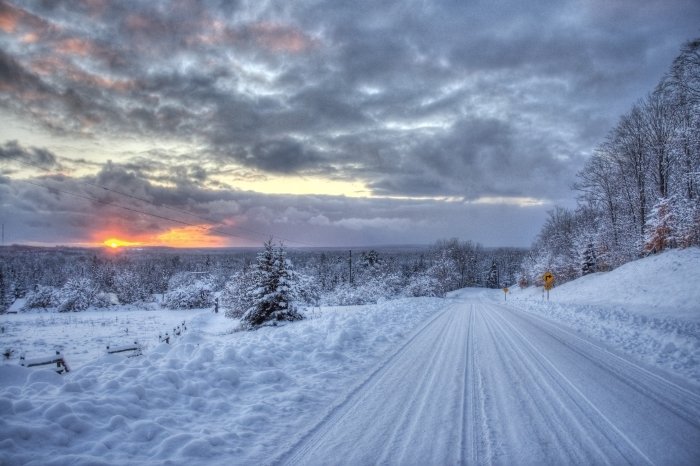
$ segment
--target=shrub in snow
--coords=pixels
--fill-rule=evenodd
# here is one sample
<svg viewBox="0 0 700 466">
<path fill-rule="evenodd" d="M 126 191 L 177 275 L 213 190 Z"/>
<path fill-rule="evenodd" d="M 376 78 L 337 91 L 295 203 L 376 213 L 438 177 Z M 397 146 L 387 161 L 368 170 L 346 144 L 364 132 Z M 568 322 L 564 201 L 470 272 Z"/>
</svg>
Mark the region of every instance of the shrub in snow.
<svg viewBox="0 0 700 466">
<path fill-rule="evenodd" d="M 56 307 L 58 304 L 57 290 L 55 288 L 46 286 L 39 286 L 36 290 L 27 294 L 23 309 L 30 309 Z"/>
<path fill-rule="evenodd" d="M 293 298 L 295 302 L 311 305 L 318 305 L 320 300 L 321 291 L 319 282 L 315 277 L 308 275 L 293 272 L 294 281 L 293 292 Z"/>
<path fill-rule="evenodd" d="M 99 307 L 105 306 L 108 302 L 105 298 L 98 293 L 98 288 L 91 279 L 83 278 L 71 278 L 63 285 L 58 294 L 58 312 L 81 311 L 86 309 L 92 305 Z"/>
<path fill-rule="evenodd" d="M 438 287 L 437 292 L 437 296 L 444 296 L 446 292 L 457 289 L 460 280 L 454 260 L 450 257 L 449 252 L 445 250 L 441 250 L 434 257 L 433 263 L 427 272 L 430 276 L 434 280 Z"/>
<path fill-rule="evenodd" d="M 270 239 L 264 245 L 264 249 L 257 255 L 257 261 L 252 271 L 252 282 L 246 293 L 251 305 L 242 316 L 243 327 L 250 329 L 256 328 L 268 322 L 301 320 L 303 316 L 298 312 L 292 302 L 295 284 L 294 275 L 291 270 L 291 264 L 286 258 L 286 252 L 282 244 L 275 247 Z"/>
<path fill-rule="evenodd" d="M 437 279 L 433 276 L 427 273 L 419 273 L 413 276 L 412 276 L 403 293 L 408 297 L 419 297 L 423 296 L 428 297 L 437 297 L 442 296 L 442 289 Z"/>
<path fill-rule="evenodd" d="M 661 198 L 653 207 L 646 224 L 646 233 L 645 237 L 644 250 L 650 253 L 656 253 L 661 252 L 665 249 L 675 247 L 676 243 L 676 221 L 674 213 L 674 209 L 672 209 L 671 200 L 667 198 Z"/>
<path fill-rule="evenodd" d="M 164 294 L 163 306 L 172 309 L 184 309 L 203 308 L 213 306 L 214 302 L 213 287 L 212 281 L 207 277 L 199 280 L 191 281 L 191 277 L 189 283 L 182 281 L 177 281 L 173 282 L 180 285 Z"/>
<path fill-rule="evenodd" d="M 113 305 L 118 304 L 114 299 L 114 294 L 110 293 L 98 292 L 95 296 L 91 305 L 92 307 L 101 308 L 107 307 Z"/>
<path fill-rule="evenodd" d="M 247 291 L 254 285 L 253 278 L 253 274 L 249 271 L 243 271 L 235 274 L 225 285 L 220 296 L 220 303 L 225 312 L 225 316 L 231 318 L 240 318 L 253 304 L 251 298 Z"/>
<path fill-rule="evenodd" d="M 124 270 L 117 273 L 114 278 L 113 286 L 118 300 L 123 304 L 129 304 L 140 301 L 146 301 L 150 296 L 141 278 L 134 272 L 130 270 Z"/>
</svg>

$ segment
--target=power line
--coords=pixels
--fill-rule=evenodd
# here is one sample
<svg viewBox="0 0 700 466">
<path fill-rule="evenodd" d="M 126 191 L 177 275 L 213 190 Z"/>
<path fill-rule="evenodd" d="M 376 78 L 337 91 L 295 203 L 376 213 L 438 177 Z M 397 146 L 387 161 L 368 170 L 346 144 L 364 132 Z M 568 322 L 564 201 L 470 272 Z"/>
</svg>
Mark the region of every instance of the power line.
<svg viewBox="0 0 700 466">
<path fill-rule="evenodd" d="M 218 220 L 199 215 L 179 208 L 162 205 L 157 204 L 153 201 L 85 180 L 74 179 L 79 183 L 85 184 L 91 186 L 119 195 L 135 200 L 149 204 L 157 208 L 163 208 L 171 211 L 180 213 L 214 224 L 220 224 Z M 245 231 L 251 234 L 266 237 L 270 237 L 290 243 L 294 243 L 311 247 L 316 245 L 287 238 L 277 235 L 262 232 L 239 226 L 240 227 L 226 227 Z M 117 204 L 104 201 L 94 198 L 85 198 L 97 202 L 117 207 L 174 222 L 196 227 L 203 228 L 198 225 L 142 211 L 121 206 Z M 26 166 L 30 166 L 44 171 L 50 173 L 61 174 L 58 172 L 47 168 L 40 165 L 18 159 L 15 156 L 15 161 Z M 247 238 L 239 235 L 224 233 L 219 230 L 210 229 L 209 231 L 216 231 L 220 233 L 239 238 L 251 240 L 253 238 Z M 83 195 L 78 194 L 68 191 L 62 191 L 58 189 L 55 190 L 67 194 L 82 197 Z M 48 189 L 55 189 L 24 180 L 19 180 L 41 187 Z"/>
</svg>

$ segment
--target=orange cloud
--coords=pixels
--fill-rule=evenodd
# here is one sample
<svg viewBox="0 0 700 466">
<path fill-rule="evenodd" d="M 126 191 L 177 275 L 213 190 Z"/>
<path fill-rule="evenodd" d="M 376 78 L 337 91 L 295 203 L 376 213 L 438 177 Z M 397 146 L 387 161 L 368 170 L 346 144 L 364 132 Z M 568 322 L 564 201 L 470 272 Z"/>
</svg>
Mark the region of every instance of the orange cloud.
<svg viewBox="0 0 700 466">
<path fill-rule="evenodd" d="M 57 42 L 54 47 L 55 51 L 60 53 L 73 55 L 84 56 L 90 55 L 94 51 L 94 47 L 89 41 L 76 38 L 67 38 L 69 39 L 64 39 Z"/>
<path fill-rule="evenodd" d="M 39 35 L 33 31 L 22 36 L 21 42 L 27 44 L 33 44 L 38 42 L 39 40 Z"/>
<path fill-rule="evenodd" d="M 239 28 L 231 28 L 219 19 L 208 19 L 198 22 L 196 29 L 200 31 L 185 38 L 187 45 L 211 45 L 247 43 L 275 52 L 288 53 L 301 53 L 316 45 L 316 40 L 310 37 L 297 27 L 276 22 L 263 21 L 243 26 Z"/>
<path fill-rule="evenodd" d="M 189 226 L 170 229 L 166 232 L 156 236 L 156 240 L 161 246 L 192 248 L 197 247 L 224 247 L 229 245 L 228 238 L 211 233 L 211 226 L 207 225 L 201 225 L 199 226 Z"/>
<path fill-rule="evenodd" d="M 133 81 L 129 80 L 122 80 L 114 79 L 89 73 L 70 63 L 55 57 L 44 57 L 32 61 L 30 66 L 34 73 L 44 76 L 55 76 L 59 75 L 67 78 L 75 83 L 93 86 L 105 89 L 119 91 L 125 91 L 133 87 Z"/>
<path fill-rule="evenodd" d="M 92 235 L 93 239 L 92 245 L 103 246 L 113 249 L 117 249 L 125 247 L 149 247 L 160 246 L 178 248 L 192 248 L 225 247 L 231 245 L 230 239 L 212 232 L 212 225 L 201 225 L 171 228 L 164 232 L 148 234 L 132 234 L 114 229 L 96 232 Z"/>
<path fill-rule="evenodd" d="M 32 29 L 36 31 L 44 32 L 53 29 L 52 25 L 43 19 L 21 8 L 16 7 L 5 2 L 0 2 L 0 30 L 8 34 L 14 33 L 23 27 Z"/>
<path fill-rule="evenodd" d="M 273 51 L 292 53 L 300 53 L 312 47 L 315 42 L 298 28 L 274 22 L 261 22 L 253 25 L 250 29 L 259 44 Z"/>
<path fill-rule="evenodd" d="M 15 32 L 22 17 L 22 11 L 9 5 L 2 3 L 0 6 L 0 30 L 6 33 L 11 33 Z"/>
</svg>

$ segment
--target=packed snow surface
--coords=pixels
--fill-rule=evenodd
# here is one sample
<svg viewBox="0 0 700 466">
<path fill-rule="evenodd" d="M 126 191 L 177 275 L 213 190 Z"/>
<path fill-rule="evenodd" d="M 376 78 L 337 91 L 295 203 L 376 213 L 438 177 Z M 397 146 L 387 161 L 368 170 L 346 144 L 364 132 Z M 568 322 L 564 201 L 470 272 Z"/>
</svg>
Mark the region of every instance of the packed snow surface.
<svg viewBox="0 0 700 466">
<path fill-rule="evenodd" d="M 455 296 L 453 304 L 428 322 L 425 326 L 275 460 L 285 464 L 417 464 L 697 464 L 700 457 L 700 393 L 686 385 L 668 379 L 562 327 L 535 316 L 494 303 L 493 293 L 467 290 Z"/>
<path fill-rule="evenodd" d="M 73 314 L 23 314 L 1 316 L 0 347 L 17 346 L 37 357 L 60 346 L 73 370 L 63 377 L 48 369 L 20 368 L 15 355 L 0 368 L 0 464 L 67 464 L 483 464 L 700 464 L 700 391 L 698 381 L 697 303 L 689 304 L 698 284 L 698 249 L 652 257 L 613 272 L 591 276 L 554 289 L 549 302 L 542 302 L 541 290 L 516 290 L 506 301 L 501 290 L 466 289 L 444 298 L 418 298 L 389 301 L 376 305 L 307 309 L 306 320 L 278 327 L 265 327 L 253 332 L 233 332 L 236 322 L 206 311 L 91 311 Z M 142 356 L 106 355 L 105 344 L 126 344 L 136 333 L 147 348 Z M 185 319 L 188 329 L 168 344 L 158 342 L 156 336 Z M 685 274 L 692 287 L 657 279 L 669 272 Z M 674 284 L 675 298 L 655 300 L 662 288 Z M 606 287 L 609 282 L 626 284 L 624 291 Z M 644 289 L 649 299 L 637 299 Z"/>
</svg>

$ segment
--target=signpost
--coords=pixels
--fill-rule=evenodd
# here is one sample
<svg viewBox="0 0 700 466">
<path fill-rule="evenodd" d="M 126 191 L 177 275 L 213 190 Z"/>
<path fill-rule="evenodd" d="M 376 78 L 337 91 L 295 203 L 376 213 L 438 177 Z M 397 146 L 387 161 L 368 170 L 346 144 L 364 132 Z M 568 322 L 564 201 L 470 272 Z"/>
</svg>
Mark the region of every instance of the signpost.
<svg viewBox="0 0 700 466">
<path fill-rule="evenodd" d="M 547 300 L 549 300 L 549 290 L 553 289 L 555 279 L 554 275 L 550 272 L 548 271 L 543 275 L 544 287 L 544 288 L 547 292 Z"/>
<path fill-rule="evenodd" d="M 507 287 L 503 287 L 502 289 L 504 293 L 504 300 L 507 301 L 507 293 L 509 292 L 509 288 Z"/>
</svg>

